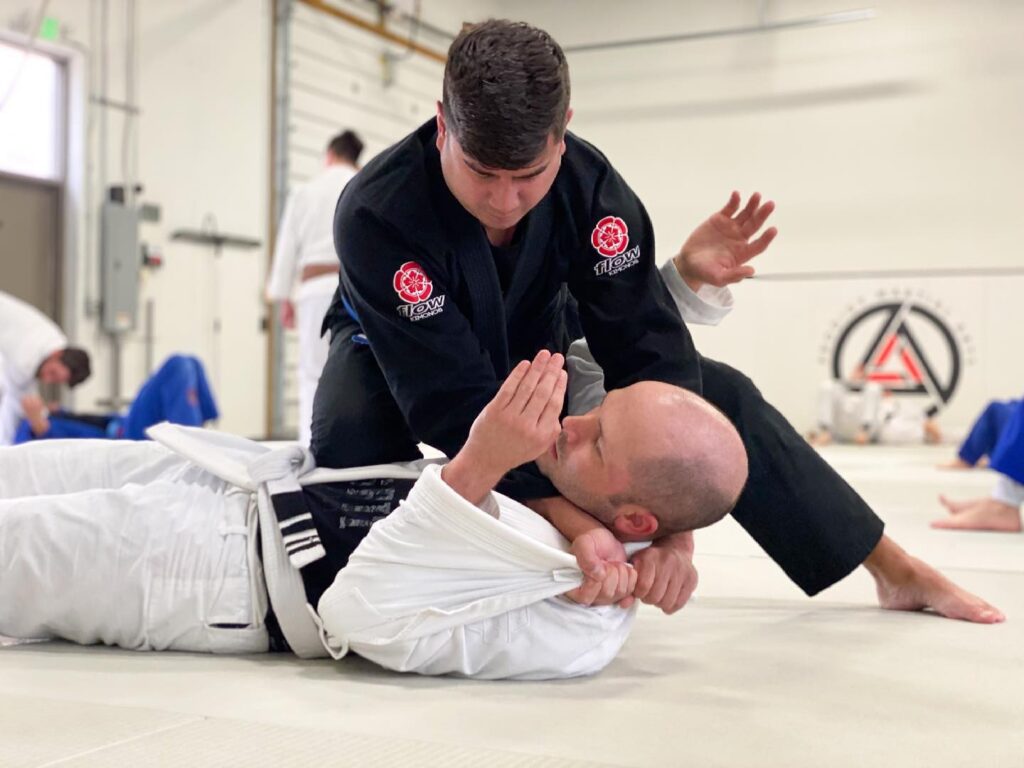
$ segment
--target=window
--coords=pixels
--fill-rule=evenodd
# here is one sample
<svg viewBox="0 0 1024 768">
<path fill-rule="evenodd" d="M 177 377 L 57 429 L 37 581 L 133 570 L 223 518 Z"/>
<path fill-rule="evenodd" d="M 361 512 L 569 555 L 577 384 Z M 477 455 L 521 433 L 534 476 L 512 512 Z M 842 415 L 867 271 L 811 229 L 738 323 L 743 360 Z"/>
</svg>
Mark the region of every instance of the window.
<svg viewBox="0 0 1024 768">
<path fill-rule="evenodd" d="M 63 178 L 64 70 L 62 64 L 45 55 L 0 42 L 0 171 L 15 174 L 57 181 Z"/>
</svg>

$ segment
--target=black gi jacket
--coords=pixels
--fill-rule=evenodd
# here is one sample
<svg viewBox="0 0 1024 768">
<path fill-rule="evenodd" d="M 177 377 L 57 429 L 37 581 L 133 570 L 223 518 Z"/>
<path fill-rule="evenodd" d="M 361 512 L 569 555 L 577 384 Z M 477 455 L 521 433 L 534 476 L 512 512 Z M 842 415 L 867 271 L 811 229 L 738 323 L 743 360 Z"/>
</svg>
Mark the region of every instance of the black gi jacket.
<svg viewBox="0 0 1024 768">
<path fill-rule="evenodd" d="M 434 119 L 368 164 L 345 188 L 335 213 L 335 244 L 341 263 L 341 285 L 323 325 L 335 335 L 358 326 L 354 341 L 366 339 L 413 437 L 453 456 L 462 447 L 471 425 L 516 362 L 533 357 L 541 348 L 564 353 L 571 339 L 567 327 L 566 308 L 569 292 L 578 301 L 580 322 L 594 356 L 605 371 L 607 389 L 621 388 L 640 380 L 659 380 L 701 392 L 701 372 L 693 342 L 658 274 L 652 224 L 640 201 L 599 150 L 569 133 L 561 166 L 550 191 L 519 225 L 520 254 L 507 293 L 503 297 L 494 260 L 483 227 L 453 197 L 442 178 Z M 499 490 L 518 499 L 552 495 L 553 490 L 531 464 L 508 477 Z"/>
</svg>

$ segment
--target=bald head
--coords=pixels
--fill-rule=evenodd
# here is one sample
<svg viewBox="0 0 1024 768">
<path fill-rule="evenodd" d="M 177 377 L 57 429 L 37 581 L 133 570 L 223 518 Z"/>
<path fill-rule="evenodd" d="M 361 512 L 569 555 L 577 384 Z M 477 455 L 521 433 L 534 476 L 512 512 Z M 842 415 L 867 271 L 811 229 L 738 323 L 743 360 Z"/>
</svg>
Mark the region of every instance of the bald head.
<svg viewBox="0 0 1024 768">
<path fill-rule="evenodd" d="M 609 500 L 613 510 L 633 505 L 647 510 L 659 520 L 658 534 L 662 535 L 705 527 L 721 519 L 733 508 L 746 482 L 748 469 L 746 453 L 738 433 L 725 416 L 702 398 L 688 391 L 658 382 L 643 382 L 637 385 L 644 394 L 657 399 L 658 422 L 647 423 L 647 429 L 657 436 L 650 448 L 631 457 L 628 463 L 629 485 L 623 492 L 612 494 Z"/>
<path fill-rule="evenodd" d="M 646 539 L 711 525 L 732 509 L 747 479 L 747 458 L 741 439 L 727 418 L 699 396 L 669 384 L 646 381 L 609 393 L 602 405 L 585 415 L 563 419 L 563 430 L 553 450 L 537 461 L 564 496 L 600 519 L 623 539 Z"/>
</svg>

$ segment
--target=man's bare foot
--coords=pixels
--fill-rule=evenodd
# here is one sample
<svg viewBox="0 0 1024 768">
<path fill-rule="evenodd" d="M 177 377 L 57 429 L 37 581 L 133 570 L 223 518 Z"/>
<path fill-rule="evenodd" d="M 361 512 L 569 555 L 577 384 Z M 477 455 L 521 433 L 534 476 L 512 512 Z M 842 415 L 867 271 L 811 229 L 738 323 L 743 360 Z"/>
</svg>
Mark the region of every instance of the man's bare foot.
<svg viewBox="0 0 1024 768">
<path fill-rule="evenodd" d="M 955 515 L 959 514 L 981 504 L 986 500 L 985 498 L 973 499 L 958 501 L 952 499 L 940 493 L 939 500 L 942 505 L 950 514 Z"/>
<path fill-rule="evenodd" d="M 951 512 L 950 517 L 931 522 L 932 528 L 945 529 L 977 530 L 1005 532 L 1019 532 L 1023 529 L 1019 508 L 988 497 L 969 506 L 954 511 L 947 505 Z"/>
<path fill-rule="evenodd" d="M 942 440 L 942 435 L 940 427 L 935 419 L 926 419 L 923 426 L 924 430 L 924 442 L 927 444 L 939 444 Z"/>
<path fill-rule="evenodd" d="M 884 536 L 864 564 L 875 579 L 880 607 L 889 610 L 912 611 L 930 610 L 944 617 L 976 623 L 992 624 L 1005 621 L 1005 615 L 989 603 L 957 586 L 936 570 L 922 561 L 910 556 L 890 539 Z"/>
<path fill-rule="evenodd" d="M 822 430 L 818 432 L 812 432 L 808 437 L 808 441 L 811 445 L 821 447 L 830 445 L 832 442 L 832 436 L 828 430 Z"/>
<path fill-rule="evenodd" d="M 970 464 L 962 459 L 958 457 L 956 458 L 936 465 L 938 469 L 953 470 L 972 469 L 975 465 Z"/>
</svg>

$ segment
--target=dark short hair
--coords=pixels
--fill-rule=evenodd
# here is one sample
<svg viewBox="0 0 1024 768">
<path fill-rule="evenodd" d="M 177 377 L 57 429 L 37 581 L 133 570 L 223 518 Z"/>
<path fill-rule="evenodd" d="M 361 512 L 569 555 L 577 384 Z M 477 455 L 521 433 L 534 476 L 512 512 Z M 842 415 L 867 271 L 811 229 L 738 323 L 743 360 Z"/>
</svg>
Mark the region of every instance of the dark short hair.
<svg viewBox="0 0 1024 768">
<path fill-rule="evenodd" d="M 345 130 L 332 138 L 327 145 L 327 151 L 340 159 L 346 159 L 354 165 L 358 163 L 359 158 L 364 148 L 364 143 L 360 137 L 352 130 Z"/>
<path fill-rule="evenodd" d="M 91 367 L 89 354 L 85 350 L 75 347 L 69 347 L 62 350 L 59 358 L 61 363 L 68 368 L 70 375 L 68 383 L 69 387 L 74 387 L 86 380 L 91 374 Z"/>
<path fill-rule="evenodd" d="M 548 33 L 522 22 L 492 19 L 475 25 L 466 25 L 450 46 L 444 73 L 442 105 L 446 125 L 466 154 L 485 166 L 513 170 L 530 165 L 542 152 L 550 135 L 559 141 L 565 133 L 570 95 L 568 64 L 561 48 Z"/>
</svg>

